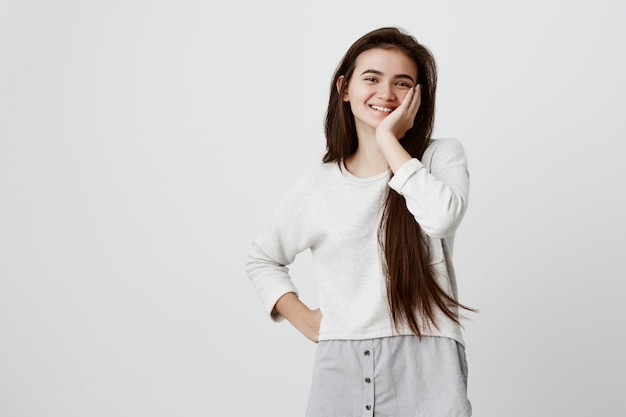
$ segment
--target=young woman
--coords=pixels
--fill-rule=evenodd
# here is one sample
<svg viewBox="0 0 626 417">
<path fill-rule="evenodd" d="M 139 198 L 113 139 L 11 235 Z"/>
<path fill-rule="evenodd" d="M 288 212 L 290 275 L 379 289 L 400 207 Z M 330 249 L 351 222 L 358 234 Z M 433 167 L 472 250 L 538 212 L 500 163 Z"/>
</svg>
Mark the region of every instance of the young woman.
<svg viewBox="0 0 626 417">
<path fill-rule="evenodd" d="M 454 235 L 468 204 L 469 177 L 464 149 L 457 139 L 431 139 L 435 109 L 436 67 L 432 54 L 411 35 L 398 28 L 380 28 L 362 36 L 348 49 L 333 77 L 325 123 L 327 150 L 318 169 L 296 182 L 279 204 L 270 227 L 253 243 L 246 266 L 248 275 L 267 310 L 275 321 L 286 319 L 317 346 L 306 417 L 403 416 L 471 416 L 471 406 L 467 396 L 467 369 L 459 310 L 468 308 L 459 303 L 452 259 Z M 287 267 L 298 253 L 311 249 L 317 281 L 320 308 L 310 309 L 298 297 Z"/>
</svg>

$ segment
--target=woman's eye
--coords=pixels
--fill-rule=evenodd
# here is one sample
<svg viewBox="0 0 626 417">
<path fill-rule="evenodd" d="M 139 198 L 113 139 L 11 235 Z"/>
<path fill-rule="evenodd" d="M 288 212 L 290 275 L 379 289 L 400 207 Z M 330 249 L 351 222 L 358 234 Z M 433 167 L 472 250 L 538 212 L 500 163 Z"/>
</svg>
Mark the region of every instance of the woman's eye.
<svg viewBox="0 0 626 417">
<path fill-rule="evenodd" d="M 375 82 L 377 80 L 373 77 L 367 77 L 366 76 L 365 81 L 371 82 Z"/>
<path fill-rule="evenodd" d="M 400 87 L 404 87 L 408 88 L 412 87 L 407 83 L 403 82 L 398 82 L 396 85 Z"/>
</svg>

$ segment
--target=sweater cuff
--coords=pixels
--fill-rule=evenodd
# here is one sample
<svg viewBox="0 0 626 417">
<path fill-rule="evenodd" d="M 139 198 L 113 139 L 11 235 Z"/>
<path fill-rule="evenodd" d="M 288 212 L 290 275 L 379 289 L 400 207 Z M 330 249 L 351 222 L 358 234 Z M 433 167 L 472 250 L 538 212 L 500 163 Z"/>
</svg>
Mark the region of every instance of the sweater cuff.
<svg viewBox="0 0 626 417">
<path fill-rule="evenodd" d="M 393 189 L 400 194 L 402 194 L 401 190 L 411 176 L 421 169 L 426 168 L 417 158 L 413 158 L 401 166 L 394 175 L 389 182 L 388 185 Z"/>
</svg>

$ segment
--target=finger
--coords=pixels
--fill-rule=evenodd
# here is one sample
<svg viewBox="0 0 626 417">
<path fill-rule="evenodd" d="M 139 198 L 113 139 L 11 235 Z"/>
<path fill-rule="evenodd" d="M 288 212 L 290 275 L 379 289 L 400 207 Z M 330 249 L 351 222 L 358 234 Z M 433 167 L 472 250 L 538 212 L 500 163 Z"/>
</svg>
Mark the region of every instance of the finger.
<svg viewBox="0 0 626 417">
<path fill-rule="evenodd" d="M 412 115 L 416 114 L 420 106 L 421 102 L 421 85 L 417 85 L 416 87 L 412 89 L 413 93 L 411 99 L 409 110 Z"/>
<path fill-rule="evenodd" d="M 407 93 L 403 101 L 402 105 L 403 105 L 410 111 L 413 102 L 415 97 L 415 88 L 411 88 Z"/>
</svg>

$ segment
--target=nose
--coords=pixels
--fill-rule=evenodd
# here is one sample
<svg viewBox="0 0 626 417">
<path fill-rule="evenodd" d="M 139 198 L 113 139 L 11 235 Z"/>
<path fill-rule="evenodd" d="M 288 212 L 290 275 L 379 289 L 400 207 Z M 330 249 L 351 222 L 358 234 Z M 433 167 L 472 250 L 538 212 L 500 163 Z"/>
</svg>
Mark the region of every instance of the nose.
<svg viewBox="0 0 626 417">
<path fill-rule="evenodd" d="M 377 96 L 379 99 L 386 100 L 391 100 L 395 99 L 395 94 L 392 86 L 386 83 L 379 83 L 379 88 L 377 92 Z"/>
</svg>

